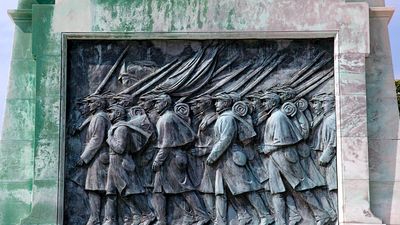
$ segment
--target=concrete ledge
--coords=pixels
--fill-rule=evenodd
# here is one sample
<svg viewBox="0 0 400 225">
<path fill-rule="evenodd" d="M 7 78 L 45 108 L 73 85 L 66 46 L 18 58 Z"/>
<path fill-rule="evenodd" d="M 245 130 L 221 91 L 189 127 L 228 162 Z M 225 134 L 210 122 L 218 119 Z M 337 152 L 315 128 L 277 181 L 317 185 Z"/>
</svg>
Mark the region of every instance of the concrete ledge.
<svg viewBox="0 0 400 225">
<path fill-rule="evenodd" d="M 18 28 L 20 28 L 23 32 L 27 33 L 31 33 L 32 31 L 32 10 L 28 9 L 18 9 L 16 10 L 7 10 L 8 14 Z"/>
</svg>

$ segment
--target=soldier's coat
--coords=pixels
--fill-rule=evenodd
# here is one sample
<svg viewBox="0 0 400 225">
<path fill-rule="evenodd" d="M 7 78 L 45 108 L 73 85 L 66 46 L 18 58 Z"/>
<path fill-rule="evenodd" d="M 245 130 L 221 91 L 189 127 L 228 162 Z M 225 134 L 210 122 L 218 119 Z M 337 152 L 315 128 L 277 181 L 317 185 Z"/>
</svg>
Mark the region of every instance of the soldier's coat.
<svg viewBox="0 0 400 225">
<path fill-rule="evenodd" d="M 171 194 L 181 193 L 194 190 L 194 186 L 189 178 L 187 170 L 187 154 L 185 146 L 195 140 L 195 134 L 187 122 L 180 118 L 175 112 L 167 110 L 160 117 L 156 126 L 158 139 L 157 146 L 159 149 L 154 161 L 158 163 L 162 163 L 160 170 L 156 172 L 154 184 L 154 192 L 163 192 Z"/>
<path fill-rule="evenodd" d="M 282 193 L 286 191 L 284 179 L 294 190 L 299 191 L 308 190 L 314 188 L 316 185 L 305 173 L 300 163 L 300 159 L 297 151 L 299 146 L 297 145 L 303 138 L 299 130 L 289 118 L 279 109 L 274 109 L 266 122 L 264 137 L 264 152 L 269 153 L 270 155 L 269 169 L 271 194 Z"/>
<path fill-rule="evenodd" d="M 107 169 L 109 161 L 108 148 L 106 141 L 107 136 L 107 132 L 110 126 L 110 122 L 106 113 L 104 112 L 99 112 L 92 116 L 90 121 L 87 133 L 87 142 L 84 150 L 80 157 L 87 165 L 88 163 L 88 168 L 85 185 L 85 190 L 98 191 L 105 191 L 106 182 L 107 178 Z"/>
<path fill-rule="evenodd" d="M 240 152 L 245 156 L 243 147 L 240 145 L 238 137 L 238 123 L 232 111 L 226 111 L 219 115 L 214 127 L 214 135 L 215 142 L 212 150 L 209 156 L 209 158 L 217 162 L 217 171 L 215 189 L 215 194 L 224 194 L 225 192 L 224 187 L 227 187 L 233 195 L 236 195 L 248 192 L 260 190 L 262 186 L 251 173 L 246 165 L 239 165 L 234 158 L 234 152 Z"/>
</svg>

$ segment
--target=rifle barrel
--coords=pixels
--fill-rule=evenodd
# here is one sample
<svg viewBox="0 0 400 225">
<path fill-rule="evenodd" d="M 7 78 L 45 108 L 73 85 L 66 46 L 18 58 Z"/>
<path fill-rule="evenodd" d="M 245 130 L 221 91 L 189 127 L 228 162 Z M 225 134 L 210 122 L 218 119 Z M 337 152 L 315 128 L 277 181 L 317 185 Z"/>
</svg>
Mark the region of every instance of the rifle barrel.
<svg viewBox="0 0 400 225">
<path fill-rule="evenodd" d="M 278 64 L 282 62 L 282 61 L 285 57 L 285 55 L 283 55 L 278 58 L 276 62 L 273 63 L 271 67 L 270 67 L 258 77 L 257 78 L 257 79 L 243 90 L 240 94 L 240 96 L 244 96 L 245 95 L 249 92 L 264 79 L 270 74 L 273 69 L 275 69 Z"/>
<path fill-rule="evenodd" d="M 324 52 L 320 52 L 312 61 L 296 73 L 295 73 L 289 81 L 288 83 L 289 85 L 296 81 L 297 79 L 313 65 L 326 53 Z"/>
<path fill-rule="evenodd" d="M 118 94 L 119 95 L 123 94 L 127 94 L 129 93 L 149 80 L 152 79 L 158 75 L 163 72 L 172 65 L 178 61 L 178 59 L 174 59 L 173 61 L 167 64 L 161 68 L 150 74 L 137 82 L 131 86 L 125 89 Z M 179 62 L 178 64 L 180 64 Z"/>
<path fill-rule="evenodd" d="M 130 47 L 129 45 L 128 45 L 121 54 L 112 67 L 109 71 L 106 76 L 100 84 L 94 93 L 95 94 L 99 94 L 102 89 L 103 89 L 106 84 L 117 67 L 118 65 L 121 61 Z"/>
<path fill-rule="evenodd" d="M 295 100 L 297 100 L 303 97 L 320 85 L 333 76 L 334 72 L 332 70 L 328 75 L 324 77 L 320 80 L 306 89 L 306 90 L 303 91 L 298 94 L 297 95 L 294 99 Z"/>
</svg>

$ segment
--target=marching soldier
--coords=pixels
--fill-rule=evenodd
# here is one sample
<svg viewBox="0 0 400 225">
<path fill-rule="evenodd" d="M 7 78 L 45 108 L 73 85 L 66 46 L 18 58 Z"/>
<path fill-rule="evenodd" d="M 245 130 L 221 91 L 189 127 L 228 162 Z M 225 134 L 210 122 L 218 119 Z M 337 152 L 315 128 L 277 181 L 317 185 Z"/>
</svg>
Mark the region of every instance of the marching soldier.
<svg viewBox="0 0 400 225">
<path fill-rule="evenodd" d="M 188 176 L 187 167 L 187 155 L 186 151 L 187 145 L 193 142 L 195 138 L 195 134 L 188 123 L 182 119 L 174 112 L 170 109 L 172 101 L 169 95 L 162 94 L 155 98 L 155 108 L 160 115 L 159 119 L 156 126 L 158 139 L 157 144 L 159 150 L 155 158 L 152 166 L 156 173 L 154 185 L 154 197 L 155 203 L 154 205 L 158 220 L 156 225 L 164 225 L 167 223 L 166 210 L 166 194 L 178 194 L 182 196 L 188 204 L 195 216 L 196 225 L 205 225 L 210 219 L 200 200 L 194 191 L 195 189 Z"/>
<path fill-rule="evenodd" d="M 192 173 L 196 173 L 196 175 L 192 175 L 192 180 L 198 180 L 199 182 L 197 189 L 202 195 L 207 210 L 210 216 L 214 218 L 215 198 L 215 167 L 206 164 L 206 160 L 213 146 L 214 134 L 214 126 L 217 116 L 212 105 L 212 99 L 210 95 L 204 95 L 195 99 L 190 102 L 192 111 L 195 117 L 198 122 L 196 122 L 194 127 L 197 132 L 197 138 L 194 144 L 194 148 L 192 151 L 192 155 L 194 158 Z"/>
<path fill-rule="evenodd" d="M 275 93 L 267 92 L 262 97 L 263 104 L 264 108 L 270 115 L 266 122 L 264 134 L 264 144 L 262 147 L 262 152 L 271 158 L 268 165 L 270 179 L 269 178 L 275 213 L 276 225 L 285 225 L 285 199 L 284 194 L 291 190 L 293 190 L 300 194 L 300 196 L 309 206 L 317 222 L 317 225 L 327 224 L 330 220 L 328 213 L 323 209 L 315 196 L 309 191 L 317 186 L 307 175 L 302 168 L 297 150 L 297 145 L 303 138 L 300 132 L 294 123 L 279 109 L 281 100 L 279 95 Z"/>
<path fill-rule="evenodd" d="M 136 172 L 136 166 L 132 156 L 133 153 L 140 151 L 147 142 L 151 134 L 144 130 L 131 124 L 126 122 L 126 113 L 124 108 L 118 105 L 115 105 L 109 108 L 109 115 L 110 119 L 113 124 L 108 132 L 108 137 L 107 142 L 110 148 L 110 162 L 108 170 L 107 183 L 106 187 L 107 201 L 105 207 L 105 219 L 103 225 L 118 225 L 117 208 L 117 196 L 127 205 L 131 212 L 131 216 L 125 216 L 125 224 L 129 225 L 150 224 L 155 218 L 144 196 L 145 191 Z M 132 212 L 136 212 L 136 207 L 139 208 L 142 214 L 142 220 L 137 220 Z"/>
<path fill-rule="evenodd" d="M 77 163 L 78 166 L 87 165 L 87 174 L 85 184 L 85 190 L 87 191 L 88 195 L 90 210 L 90 216 L 87 225 L 96 225 L 100 224 L 101 198 L 105 191 L 107 176 L 107 170 L 109 161 L 108 146 L 106 142 L 107 132 L 110 126 L 110 122 L 106 113 L 105 110 L 107 106 L 107 102 L 103 96 L 97 95 L 87 96 L 86 100 L 88 103 L 91 116 L 87 133 L 86 146 Z"/>
<path fill-rule="evenodd" d="M 247 166 L 247 159 L 241 143 L 247 141 L 256 135 L 254 130 L 252 124 L 237 115 L 231 110 L 234 102 L 240 99 L 235 93 L 220 93 L 215 96 L 216 102 L 215 104 L 218 115 L 218 119 L 215 123 L 214 130 L 215 138 L 213 147 L 207 159 L 207 164 L 211 165 L 215 164 L 217 168 L 215 185 L 216 203 L 216 218 L 213 225 L 222 225 L 227 223 L 227 190 L 234 196 L 232 201 L 237 202 L 239 207 L 244 207 L 243 201 L 248 200 L 256 211 L 260 219 L 259 225 L 266 225 L 272 223 L 273 219 L 261 198 L 256 192 L 262 189 L 261 185 L 252 174 Z M 240 224 L 246 224 L 250 222 L 248 218 L 240 218 L 243 214 L 238 211 L 238 220 Z"/>
</svg>

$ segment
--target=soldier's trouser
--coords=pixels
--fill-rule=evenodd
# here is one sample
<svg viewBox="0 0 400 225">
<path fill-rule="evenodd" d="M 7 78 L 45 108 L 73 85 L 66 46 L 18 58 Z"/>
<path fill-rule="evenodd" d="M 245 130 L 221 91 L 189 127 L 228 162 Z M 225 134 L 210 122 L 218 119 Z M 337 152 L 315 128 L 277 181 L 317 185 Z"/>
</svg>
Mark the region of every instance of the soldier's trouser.
<svg viewBox="0 0 400 225">
<path fill-rule="evenodd" d="M 275 211 L 275 224 L 278 225 L 286 225 L 285 215 L 286 213 L 285 197 L 283 194 L 279 193 L 277 194 L 273 194 L 272 197 L 273 204 Z"/>
<path fill-rule="evenodd" d="M 196 193 L 192 191 L 187 192 L 181 193 L 182 197 L 184 198 L 195 215 L 195 219 L 197 220 L 201 220 L 208 219 L 209 217 L 205 209 L 204 209 L 200 200 Z M 154 200 L 155 204 L 154 206 L 156 213 L 156 214 L 158 221 L 166 222 L 167 221 L 166 214 L 166 198 L 164 194 L 162 193 L 154 193 Z"/>
<path fill-rule="evenodd" d="M 329 215 L 333 218 L 334 217 L 336 217 L 336 211 L 337 210 L 333 209 L 335 203 L 328 200 L 328 194 L 326 189 L 320 188 L 315 188 L 317 189 L 313 189 L 312 192 L 315 196 L 317 196 L 320 201 L 323 208 L 327 211 L 328 211 Z"/>
<path fill-rule="evenodd" d="M 189 191 L 191 192 L 186 192 L 182 193 L 182 195 L 185 199 L 188 204 L 193 211 L 197 220 L 201 220 L 208 219 L 209 217 L 201 202 L 199 197 L 198 197 L 194 191 Z"/>
<path fill-rule="evenodd" d="M 240 203 L 242 205 L 246 205 L 245 200 L 246 197 L 248 201 L 249 201 L 251 205 L 257 213 L 260 218 L 269 217 L 271 216 L 264 202 L 258 192 L 248 192 L 238 196 L 234 196 Z"/>
<path fill-rule="evenodd" d="M 313 214 L 317 221 L 320 219 L 324 218 L 329 216 L 327 212 L 323 209 L 315 196 L 310 192 L 312 191 L 305 191 L 297 192 L 299 193 L 301 198 L 307 203 L 311 210 Z"/>
<path fill-rule="evenodd" d="M 292 221 L 297 222 L 301 220 L 301 217 L 294 200 L 292 195 L 291 194 L 287 194 L 286 197 L 286 203 L 288 210 L 289 217 L 289 221 Z"/>
<path fill-rule="evenodd" d="M 247 203 L 246 198 L 254 208 L 260 218 L 264 218 L 271 217 L 270 213 L 264 202 L 259 194 L 255 192 L 250 192 L 240 195 L 232 196 L 232 204 L 236 211 L 238 216 L 238 220 L 244 219 L 250 216 L 246 210 L 245 207 Z M 226 223 L 227 219 L 227 203 L 228 205 L 226 194 L 216 195 L 216 215 L 215 224 L 222 224 Z"/>
<path fill-rule="evenodd" d="M 154 193 L 153 196 L 153 205 L 156 215 L 158 221 L 167 223 L 166 210 L 166 198 L 164 194 L 162 193 Z"/>
<path fill-rule="evenodd" d="M 121 199 L 125 205 L 129 208 L 129 215 L 124 215 L 124 217 L 132 218 L 135 215 L 139 215 L 138 208 L 142 213 L 143 214 L 147 215 L 151 214 L 151 210 L 147 203 L 147 202 L 144 196 L 140 194 L 136 194 L 138 195 L 130 195 L 121 197 Z M 107 195 L 107 199 L 105 207 L 105 217 L 113 220 L 117 220 L 117 212 L 118 204 L 117 195 Z"/>
<path fill-rule="evenodd" d="M 89 221 L 95 221 L 100 222 L 101 203 L 101 197 L 99 193 L 92 191 L 88 191 L 88 196 L 90 211 L 90 217 Z"/>
</svg>

